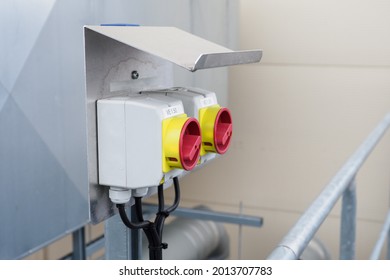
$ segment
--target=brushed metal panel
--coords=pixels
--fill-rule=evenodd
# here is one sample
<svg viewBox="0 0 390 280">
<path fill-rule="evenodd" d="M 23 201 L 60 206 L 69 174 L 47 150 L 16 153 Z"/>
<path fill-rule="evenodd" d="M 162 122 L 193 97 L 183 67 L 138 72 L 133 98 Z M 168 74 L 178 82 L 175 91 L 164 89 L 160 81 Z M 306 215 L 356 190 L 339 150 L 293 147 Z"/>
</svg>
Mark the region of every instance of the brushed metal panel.
<svg viewBox="0 0 390 280">
<path fill-rule="evenodd" d="M 0 188 L 2 192 L 0 196 L 0 219 L 2 223 L 0 230 L 0 259 L 10 259 L 21 258 L 47 245 L 90 221 L 88 173 L 87 160 L 87 142 L 83 31 L 83 25 L 117 22 L 139 23 L 143 25 L 166 25 L 179 27 L 207 38 L 208 31 L 194 25 L 194 9 L 198 16 L 209 5 L 208 1 L 170 0 L 165 1 L 147 0 L 143 1 L 129 0 L 104 1 L 100 0 L 69 0 L 65 1 L 53 0 L 42 1 L 2 0 L 0 5 Z M 222 68 L 215 72 L 208 72 L 206 83 L 202 73 L 190 73 L 177 67 L 174 74 L 175 84 L 195 86 L 201 83 L 203 87 L 214 90 L 226 96 L 227 69 Z M 209 30 L 214 30 L 222 36 L 216 39 L 220 44 L 226 44 L 225 37 L 227 27 L 222 23 L 216 22 L 213 16 L 201 18 Z M 92 200 L 91 207 L 95 221 L 103 219 L 108 210 L 95 204 L 97 200 Z M 91 187 L 92 198 L 106 197 L 104 188 L 95 189 Z M 111 82 L 110 87 L 128 87 L 128 82 L 121 80 Z M 136 87 L 142 87 L 150 82 L 145 76 L 136 83 Z M 219 1 L 221 6 L 220 15 L 224 17 L 223 1 Z M 163 87 L 170 86 L 162 82 Z"/>
<path fill-rule="evenodd" d="M 263 52 L 260 50 L 234 51 L 174 27 L 148 26 L 133 27 L 123 26 L 87 26 L 87 28 L 147 53 L 157 56 L 184 68 L 190 71 L 241 64 L 251 63 L 255 63 L 260 61 Z"/>
<path fill-rule="evenodd" d="M 47 1 L 38 3 L 34 1 L 1 1 L 0 18 L 1 26 L 0 57 L 0 219 L 2 223 L 0 230 L 0 259 L 14 259 L 21 258 L 56 240 L 89 222 L 89 209 L 87 167 L 86 132 L 84 86 L 82 27 L 77 20 L 68 20 L 67 12 L 73 10 L 74 19 L 83 17 L 88 22 L 88 6 L 69 1 Z"/>
<path fill-rule="evenodd" d="M 148 89 L 161 88 L 172 86 L 173 73 L 171 63 L 126 45 L 85 27 L 85 45 L 86 79 L 87 117 L 88 135 L 88 162 L 90 193 L 90 199 L 91 219 L 93 223 L 98 223 L 112 216 L 115 212 L 114 206 L 110 200 L 108 194 L 108 187 L 98 185 L 96 119 L 96 100 L 103 98 L 117 95 L 123 92 L 114 90 L 119 88 L 128 92 L 133 93 Z M 134 81 L 131 77 L 131 73 L 136 70 L 139 74 L 139 78 Z"/>
<path fill-rule="evenodd" d="M 8 98 L 0 113 L 0 184 L 2 191 L 0 198 L 0 209 L 2 226 L 0 228 L 0 259 L 9 259 L 18 258 L 35 250 L 38 246 L 50 243 L 60 235 L 68 233 L 88 221 L 88 199 L 84 191 L 73 183 L 67 172 L 58 160 L 49 149 L 38 133 L 32 126 L 30 121 L 12 98 Z"/>
</svg>

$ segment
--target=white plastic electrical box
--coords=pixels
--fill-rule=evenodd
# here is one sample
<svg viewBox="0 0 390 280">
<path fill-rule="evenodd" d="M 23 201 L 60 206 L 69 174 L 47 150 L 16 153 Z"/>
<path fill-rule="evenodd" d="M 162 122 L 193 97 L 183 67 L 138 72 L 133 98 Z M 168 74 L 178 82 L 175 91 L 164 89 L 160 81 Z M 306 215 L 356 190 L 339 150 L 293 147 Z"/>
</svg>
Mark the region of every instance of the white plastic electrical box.
<svg viewBox="0 0 390 280">
<path fill-rule="evenodd" d="M 128 201 L 131 195 L 136 196 L 144 196 L 150 187 L 155 187 L 187 170 L 193 169 L 198 162 L 201 142 L 199 124 L 195 118 L 190 118 L 185 114 L 182 102 L 178 99 L 160 95 L 134 94 L 120 96 L 97 100 L 98 150 L 99 174 L 99 184 L 110 186 L 110 197 L 113 202 L 124 203 Z"/>
</svg>

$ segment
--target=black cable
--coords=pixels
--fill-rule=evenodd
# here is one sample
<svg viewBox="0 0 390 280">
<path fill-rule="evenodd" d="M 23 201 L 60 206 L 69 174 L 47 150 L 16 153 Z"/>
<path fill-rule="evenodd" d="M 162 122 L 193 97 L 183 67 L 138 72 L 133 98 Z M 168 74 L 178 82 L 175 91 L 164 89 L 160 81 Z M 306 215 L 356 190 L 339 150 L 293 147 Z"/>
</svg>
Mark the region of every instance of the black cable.
<svg viewBox="0 0 390 280">
<path fill-rule="evenodd" d="M 134 197 L 135 204 L 134 202 L 135 210 L 135 212 L 136 218 L 138 222 L 143 222 L 144 220 L 143 216 L 142 203 L 142 197 Z M 148 240 L 148 243 L 151 244 L 157 244 L 159 243 L 158 237 L 157 235 L 153 234 L 153 230 L 151 230 L 151 226 L 150 223 L 147 227 L 143 227 L 143 230 Z M 151 259 L 155 259 L 156 257 L 154 253 L 153 252 L 149 252 L 149 258 Z"/>
<path fill-rule="evenodd" d="M 180 200 L 180 186 L 179 181 L 177 177 L 174 177 L 173 180 L 174 184 L 175 196 L 173 205 L 167 209 L 166 210 L 169 214 L 175 210 L 179 206 Z"/>
<path fill-rule="evenodd" d="M 162 239 L 162 232 L 161 227 L 162 229 L 162 224 L 164 224 L 165 220 L 165 218 L 169 215 L 164 208 L 165 208 L 165 204 L 164 193 L 163 184 L 162 184 L 158 186 L 158 211 L 156 215 L 155 222 L 157 231 L 161 239 Z"/>
<path fill-rule="evenodd" d="M 143 229 L 149 243 L 149 260 L 162 260 L 162 249 L 167 249 L 167 244 L 162 243 L 162 236 L 165 219 L 178 207 L 180 200 L 180 187 L 179 182 L 177 177 L 173 178 L 174 185 L 175 195 L 173 204 L 165 210 L 164 191 L 162 183 L 158 187 L 158 211 L 154 222 L 144 221 L 143 215 L 142 204 L 142 197 L 134 197 L 135 203 L 135 211 L 137 222 L 130 221 L 126 213 L 125 208 L 125 204 L 117 204 L 120 216 L 124 224 L 129 228 L 135 230 Z"/>
<path fill-rule="evenodd" d="M 173 212 L 178 206 L 180 201 L 180 186 L 177 176 L 173 178 L 175 194 L 174 201 L 172 205 L 166 209 L 164 209 L 165 207 L 164 195 L 163 190 L 163 185 L 159 185 L 158 188 L 158 211 L 157 215 L 159 216 L 159 214 L 162 215 L 169 216 L 169 214 Z"/>
<path fill-rule="evenodd" d="M 161 242 L 157 232 L 155 224 L 149 221 L 139 221 L 138 223 L 131 222 L 127 216 L 125 209 L 125 204 L 117 204 L 118 210 L 123 223 L 129 228 L 135 230 L 143 229 L 148 240 L 149 244 L 149 255 L 150 259 L 162 259 L 162 252 L 162 248 Z M 143 220 L 142 213 L 136 213 L 138 220 Z M 138 207 L 140 206 L 140 200 L 136 199 L 137 203 Z M 140 212 L 137 210 L 136 208 L 136 212 Z"/>
<path fill-rule="evenodd" d="M 165 205 L 164 198 L 164 193 L 163 184 L 160 184 L 158 187 L 158 212 L 160 212 L 164 211 L 165 206 L 164 203 Z"/>
<path fill-rule="evenodd" d="M 156 216 L 155 222 L 157 231 L 161 240 L 162 240 L 163 229 L 165 221 L 166 218 L 178 207 L 180 200 L 180 186 L 179 181 L 177 177 L 173 178 L 175 194 L 174 201 L 172 205 L 166 209 L 164 209 L 164 201 L 163 192 L 159 193 L 158 192 L 159 207 L 159 211 Z"/>
<path fill-rule="evenodd" d="M 146 236 L 147 236 L 149 244 L 149 259 L 152 260 L 162 260 L 162 247 L 161 240 L 159 237 L 154 223 L 149 223 L 151 224 L 147 227 L 143 229 Z"/>
<path fill-rule="evenodd" d="M 134 206 L 135 204 L 136 219 L 137 217 L 138 222 L 143 222 L 144 220 L 143 216 L 142 203 L 142 197 L 134 197 L 135 202 Z"/>
<path fill-rule="evenodd" d="M 135 223 L 131 222 L 127 216 L 125 209 L 125 204 L 117 204 L 117 207 L 119 211 L 119 213 L 123 223 L 129 228 L 132 229 L 142 229 L 148 226 L 149 226 L 150 222 L 149 221 L 145 221 L 137 223 Z"/>
<path fill-rule="evenodd" d="M 149 255 L 150 259 L 155 260 L 163 259 L 162 258 L 162 252 L 161 243 L 161 239 L 158 234 L 155 224 L 150 222 L 149 226 L 143 228 L 144 232 L 147 237 L 149 244 Z M 144 220 L 143 216 L 142 203 L 142 197 L 134 197 L 135 203 L 135 212 L 138 222 L 143 222 Z"/>
</svg>

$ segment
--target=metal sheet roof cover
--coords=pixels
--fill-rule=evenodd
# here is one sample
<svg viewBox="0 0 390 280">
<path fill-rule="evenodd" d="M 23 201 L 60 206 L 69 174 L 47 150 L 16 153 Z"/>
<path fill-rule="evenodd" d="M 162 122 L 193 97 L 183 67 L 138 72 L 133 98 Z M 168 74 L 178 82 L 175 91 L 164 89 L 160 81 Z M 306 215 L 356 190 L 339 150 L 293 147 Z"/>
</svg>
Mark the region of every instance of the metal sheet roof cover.
<svg viewBox="0 0 390 280">
<path fill-rule="evenodd" d="M 234 51 L 191 34 L 174 27 L 140 26 L 84 26 L 87 28 L 132 47 L 164 59 L 185 68 L 190 71 L 218 67 L 259 62 L 262 56 L 262 50 Z"/>
</svg>

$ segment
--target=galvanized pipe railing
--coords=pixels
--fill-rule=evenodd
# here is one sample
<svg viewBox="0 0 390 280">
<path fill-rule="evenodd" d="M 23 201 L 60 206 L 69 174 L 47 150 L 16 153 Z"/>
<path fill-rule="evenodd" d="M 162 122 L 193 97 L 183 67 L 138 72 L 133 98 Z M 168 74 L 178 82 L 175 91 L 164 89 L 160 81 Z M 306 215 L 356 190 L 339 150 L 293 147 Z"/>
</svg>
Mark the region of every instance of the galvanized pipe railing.
<svg viewBox="0 0 390 280">
<path fill-rule="evenodd" d="M 341 225 L 340 259 L 354 259 L 355 255 L 356 215 L 356 191 L 355 176 L 361 166 L 384 134 L 390 126 L 390 112 L 385 117 L 371 133 L 356 151 L 346 162 L 325 188 L 304 213 L 279 244 L 271 253 L 267 259 L 298 259 L 324 221 L 330 213 L 337 201 L 343 196 L 342 206 Z"/>
<path fill-rule="evenodd" d="M 370 258 L 371 260 L 375 260 L 379 259 L 381 251 L 387 238 L 388 240 L 388 244 L 387 259 L 389 259 L 390 257 L 390 244 L 389 240 L 390 236 L 389 237 L 390 231 L 390 210 L 389 210 L 385 221 L 383 226 L 379 237 L 371 254 Z"/>
</svg>

